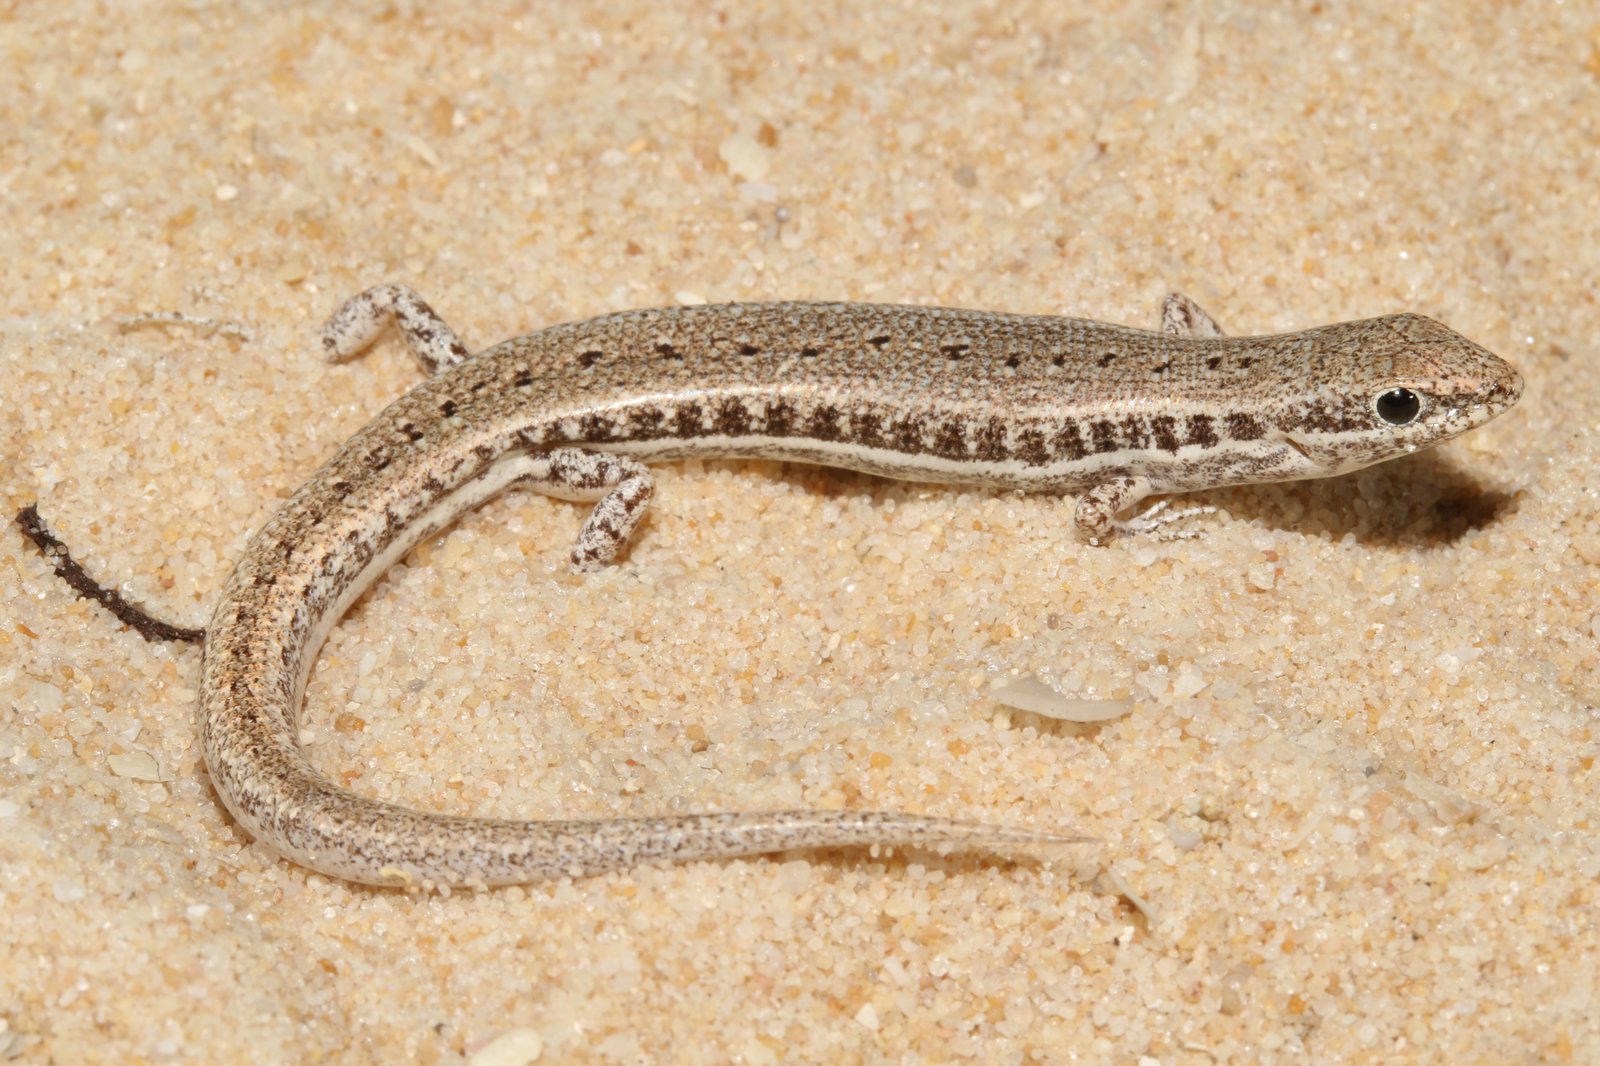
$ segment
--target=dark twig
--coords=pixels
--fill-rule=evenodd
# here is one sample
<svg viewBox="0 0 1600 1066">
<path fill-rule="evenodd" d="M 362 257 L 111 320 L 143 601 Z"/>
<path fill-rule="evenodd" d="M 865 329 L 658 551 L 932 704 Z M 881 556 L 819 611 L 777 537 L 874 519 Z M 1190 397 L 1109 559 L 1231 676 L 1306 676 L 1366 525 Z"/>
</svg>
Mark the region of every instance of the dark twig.
<svg viewBox="0 0 1600 1066">
<path fill-rule="evenodd" d="M 103 586 L 90 577 L 70 555 L 65 545 L 48 530 L 38 513 L 36 504 L 30 504 L 17 514 L 15 520 L 24 534 L 52 564 L 57 575 L 81 596 L 95 601 L 150 642 L 165 641 L 201 643 L 205 635 L 204 630 L 182 627 L 158 620 L 113 589 Z"/>
</svg>

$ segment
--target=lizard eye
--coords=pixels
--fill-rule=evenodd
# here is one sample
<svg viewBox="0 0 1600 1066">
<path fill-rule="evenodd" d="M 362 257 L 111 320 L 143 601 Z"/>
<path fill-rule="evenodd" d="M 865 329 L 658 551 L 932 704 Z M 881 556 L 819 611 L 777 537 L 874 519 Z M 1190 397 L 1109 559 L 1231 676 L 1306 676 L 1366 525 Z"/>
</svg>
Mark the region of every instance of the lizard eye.
<svg viewBox="0 0 1600 1066">
<path fill-rule="evenodd" d="M 1375 410 L 1380 418 L 1391 425 L 1400 426 L 1413 422 L 1420 413 L 1421 401 L 1417 394 L 1406 388 L 1395 388 L 1380 394 L 1375 401 Z"/>
</svg>

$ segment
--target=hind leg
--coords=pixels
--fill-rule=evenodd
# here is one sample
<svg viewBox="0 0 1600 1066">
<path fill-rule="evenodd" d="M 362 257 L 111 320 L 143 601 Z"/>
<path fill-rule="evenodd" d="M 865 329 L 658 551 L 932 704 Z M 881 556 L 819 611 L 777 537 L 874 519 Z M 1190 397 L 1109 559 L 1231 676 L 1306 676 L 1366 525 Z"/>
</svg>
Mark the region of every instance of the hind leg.
<svg viewBox="0 0 1600 1066">
<path fill-rule="evenodd" d="M 559 448 L 528 459 L 526 468 L 517 479 L 517 484 L 559 499 L 595 503 L 571 549 L 571 566 L 580 572 L 600 569 L 616 557 L 642 519 L 653 494 L 653 479 L 647 467 L 633 459 L 609 453 L 572 448 Z"/>
<path fill-rule="evenodd" d="M 1169 335 L 1208 338 L 1224 337 L 1225 333 L 1217 323 L 1192 299 L 1180 293 L 1170 293 L 1163 299 L 1161 317 L 1161 330 Z"/>
<path fill-rule="evenodd" d="M 463 362 L 472 354 L 439 315 L 410 288 L 395 283 L 371 288 L 346 301 L 329 320 L 322 333 L 322 343 L 330 361 L 341 362 L 354 357 L 371 345 L 386 323 L 393 321 L 413 354 L 430 376 Z"/>
</svg>

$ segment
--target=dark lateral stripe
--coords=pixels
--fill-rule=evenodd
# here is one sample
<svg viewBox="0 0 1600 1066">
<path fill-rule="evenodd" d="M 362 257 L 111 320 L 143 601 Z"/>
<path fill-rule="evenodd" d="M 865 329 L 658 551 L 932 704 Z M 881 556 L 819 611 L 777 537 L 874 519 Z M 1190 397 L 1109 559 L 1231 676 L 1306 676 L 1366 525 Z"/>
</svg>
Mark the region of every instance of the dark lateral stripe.
<svg viewBox="0 0 1600 1066">
<path fill-rule="evenodd" d="M 1294 417 L 1288 417 L 1277 420 L 1278 428 L 1286 430 L 1307 430 L 1326 433 L 1337 433 L 1368 428 L 1372 419 L 1365 405 L 1343 404 L 1336 405 L 1316 405 Z"/>
<path fill-rule="evenodd" d="M 855 444 L 869 449 L 928 455 L 944 460 L 992 463 L 1015 461 L 1031 468 L 1124 451 L 1177 453 L 1186 447 L 1217 448 L 1224 440 L 1246 442 L 1264 439 L 1273 429 L 1266 420 L 1247 414 L 1173 416 L 1132 414 L 1052 425 L 1052 419 L 1013 425 L 1001 416 L 892 419 L 877 409 L 845 410 L 831 403 L 812 407 L 787 398 L 771 399 L 757 411 L 744 399 L 721 398 L 711 401 L 686 402 L 673 411 L 644 406 L 628 411 L 624 422 L 594 412 L 577 416 L 574 439 L 597 441 L 650 441 L 671 438 L 692 439 L 707 435 L 729 438 L 809 439 L 822 444 Z M 1347 416 L 1345 411 L 1320 411 L 1323 423 Z"/>
</svg>

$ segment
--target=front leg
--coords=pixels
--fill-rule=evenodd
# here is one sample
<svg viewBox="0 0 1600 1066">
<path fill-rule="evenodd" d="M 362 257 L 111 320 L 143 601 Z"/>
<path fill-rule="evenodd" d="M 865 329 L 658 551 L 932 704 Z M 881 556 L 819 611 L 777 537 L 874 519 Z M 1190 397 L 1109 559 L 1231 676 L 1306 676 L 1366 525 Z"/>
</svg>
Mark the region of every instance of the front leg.
<svg viewBox="0 0 1600 1066">
<path fill-rule="evenodd" d="M 1215 507 L 1205 506 L 1164 513 L 1169 501 L 1163 500 L 1130 519 L 1118 519 L 1119 514 L 1136 506 L 1154 492 L 1152 482 L 1144 476 L 1127 476 L 1112 479 L 1090 488 L 1080 495 L 1074 513 L 1075 524 L 1084 537 L 1093 545 L 1105 545 L 1114 534 L 1154 535 L 1160 540 L 1190 539 L 1201 535 L 1196 531 L 1180 531 L 1164 529 L 1171 524 L 1195 516 L 1215 513 Z"/>
<path fill-rule="evenodd" d="M 371 288 L 346 301 L 329 320 L 322 333 L 323 345 L 331 361 L 340 362 L 350 359 L 370 346 L 385 324 L 392 320 L 416 357 L 430 376 L 461 363 L 470 356 L 470 352 L 438 314 L 410 288 L 394 283 Z"/>
<path fill-rule="evenodd" d="M 1142 476 L 1115 478 L 1092 487 L 1080 495 L 1074 513 L 1075 525 L 1091 544 L 1100 545 L 1106 543 L 1122 525 L 1116 515 L 1124 510 L 1132 507 L 1150 495 L 1153 490 L 1150 480 Z"/>
<path fill-rule="evenodd" d="M 529 458 L 527 470 L 519 476 L 516 483 L 556 498 L 578 502 L 595 502 L 595 506 L 585 521 L 571 551 L 571 566 L 578 571 L 591 571 L 603 567 L 617 555 L 644 516 L 653 493 L 653 479 L 647 467 L 632 458 L 568 446 Z"/>
</svg>

